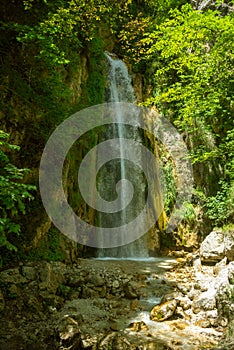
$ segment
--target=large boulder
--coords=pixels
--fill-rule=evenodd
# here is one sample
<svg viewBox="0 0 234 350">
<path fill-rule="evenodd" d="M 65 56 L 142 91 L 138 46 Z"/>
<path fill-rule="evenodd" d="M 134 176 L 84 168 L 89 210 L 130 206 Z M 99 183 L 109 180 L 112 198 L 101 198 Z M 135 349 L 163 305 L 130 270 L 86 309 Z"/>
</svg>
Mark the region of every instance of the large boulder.
<svg viewBox="0 0 234 350">
<path fill-rule="evenodd" d="M 201 244 L 200 249 L 200 257 L 202 261 L 207 262 L 217 262 L 221 260 L 225 257 L 225 248 L 224 237 L 224 233 L 221 229 L 216 231 L 212 231 L 205 239 Z"/>
<path fill-rule="evenodd" d="M 216 230 L 211 232 L 205 239 L 202 243 L 200 247 L 200 257 L 203 262 L 215 262 L 215 263 L 221 260 L 226 256 L 230 262 L 231 261 L 234 260 L 234 232 L 230 231 L 231 230 L 225 231 L 221 230 Z"/>
<path fill-rule="evenodd" d="M 230 261 L 234 261 L 234 230 L 228 229 L 230 230 L 224 230 L 218 229 L 220 230 L 215 230 L 210 233 L 205 239 L 202 243 L 200 247 L 200 257 L 203 262 L 215 262 L 215 263 L 221 260 L 225 257 Z"/>
</svg>

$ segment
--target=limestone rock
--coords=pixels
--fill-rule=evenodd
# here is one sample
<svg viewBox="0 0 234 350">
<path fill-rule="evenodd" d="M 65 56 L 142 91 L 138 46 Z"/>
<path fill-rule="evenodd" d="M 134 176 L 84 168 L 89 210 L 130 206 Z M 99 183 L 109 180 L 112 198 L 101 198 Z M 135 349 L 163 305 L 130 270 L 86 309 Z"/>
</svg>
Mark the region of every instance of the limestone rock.
<svg viewBox="0 0 234 350">
<path fill-rule="evenodd" d="M 154 306 L 150 313 L 150 318 L 151 320 L 160 322 L 165 320 L 171 317 L 174 313 L 176 309 L 177 303 L 177 301 L 175 300 L 171 300 L 169 301 L 168 301 L 159 305 Z"/>
<path fill-rule="evenodd" d="M 222 340 L 220 345 L 214 349 L 212 350 L 233 350 L 234 348 L 233 333 L 234 335 L 234 320 L 232 320 L 229 324 L 227 330 L 225 334 L 225 338 L 223 339 Z"/>
<path fill-rule="evenodd" d="M 202 261 L 209 262 L 217 262 L 221 260 L 225 257 L 225 249 L 224 238 L 224 234 L 222 230 L 218 230 L 216 231 L 212 231 L 205 239 L 201 244 L 200 249 L 200 256 Z"/>
<path fill-rule="evenodd" d="M 202 328 L 209 328 L 211 324 L 209 320 L 210 319 L 208 319 L 204 317 L 204 318 L 198 320 L 194 323 L 196 327 L 197 326 L 198 326 Z"/>
<path fill-rule="evenodd" d="M 83 285 L 84 283 L 84 277 L 76 273 L 77 274 L 71 274 L 69 275 L 67 284 L 72 287 L 79 287 Z"/>
<path fill-rule="evenodd" d="M 191 307 L 192 303 L 188 296 L 186 296 L 178 298 L 179 305 L 181 306 L 183 310 L 187 310 Z"/>
<path fill-rule="evenodd" d="M 162 298 L 161 299 L 161 304 L 162 304 L 168 301 L 175 300 L 179 300 L 180 296 L 181 297 L 183 296 L 179 293 L 177 292 L 171 292 L 173 293 L 164 294 Z"/>
<path fill-rule="evenodd" d="M 225 254 L 229 261 L 233 261 L 234 259 L 234 230 L 228 230 L 224 232 L 225 238 Z"/>
<path fill-rule="evenodd" d="M 39 300 L 34 296 L 29 296 L 29 298 L 28 298 L 26 303 L 27 307 L 28 307 L 35 312 L 43 312 L 43 307 Z"/>
<path fill-rule="evenodd" d="M 104 337 L 98 345 L 97 349 L 114 349 L 133 350 L 135 349 L 135 346 L 130 343 L 125 337 L 115 332 L 112 332 L 110 333 Z"/>
<path fill-rule="evenodd" d="M 8 296 L 11 298 L 16 298 L 18 296 L 19 292 L 18 287 L 17 289 L 17 285 L 13 284 L 11 284 L 8 289 Z"/>
<path fill-rule="evenodd" d="M 234 284 L 234 261 L 232 262 L 230 262 L 228 266 L 228 277 L 230 282 L 233 281 L 232 284 Z"/>
<path fill-rule="evenodd" d="M 134 322 L 129 325 L 129 328 L 133 328 L 131 329 L 135 332 L 144 331 L 148 331 L 148 327 L 145 323 L 144 321 L 137 321 L 139 322 Z"/>
<path fill-rule="evenodd" d="M 214 310 L 216 307 L 216 302 L 215 293 L 212 289 L 212 291 L 208 290 L 207 292 L 204 292 L 199 295 L 193 302 L 192 305 L 192 309 L 194 313 L 198 313 L 203 310 Z"/>
<path fill-rule="evenodd" d="M 234 259 L 234 231 L 232 230 L 225 230 L 227 231 L 219 230 L 215 230 L 217 231 L 212 231 L 205 239 L 202 243 L 200 247 L 200 256 L 202 261 L 207 262 L 217 262 L 221 260 L 226 256 L 229 261 L 233 261 Z"/>
<path fill-rule="evenodd" d="M 229 287 L 229 270 L 227 266 L 226 268 L 222 269 L 219 273 L 217 277 L 215 278 L 214 282 L 214 286 L 215 290 L 224 291 Z"/>
<path fill-rule="evenodd" d="M 198 314 L 197 321 L 195 322 L 200 322 L 200 325 L 203 329 L 204 328 L 212 326 L 216 327 L 219 325 L 218 310 L 216 309 L 212 310 L 206 311 L 205 312 L 201 312 Z M 203 321 L 205 322 L 202 322 Z"/>
<path fill-rule="evenodd" d="M 216 275 L 217 276 L 220 272 L 221 271 L 226 267 L 227 263 L 227 257 L 224 257 L 220 262 L 216 263 L 216 264 L 213 269 L 214 275 Z"/>
<path fill-rule="evenodd" d="M 58 329 L 59 336 L 60 340 L 61 348 L 66 349 L 76 350 L 80 349 L 81 341 L 81 337 L 80 332 L 77 321 L 72 318 L 73 317 L 65 316 L 63 320 L 61 320 Z"/>
<path fill-rule="evenodd" d="M 212 349 L 214 350 L 233 350 L 234 348 L 234 341 L 230 341 L 232 342 L 226 343 L 224 344 L 219 347 L 216 347 Z"/>
</svg>

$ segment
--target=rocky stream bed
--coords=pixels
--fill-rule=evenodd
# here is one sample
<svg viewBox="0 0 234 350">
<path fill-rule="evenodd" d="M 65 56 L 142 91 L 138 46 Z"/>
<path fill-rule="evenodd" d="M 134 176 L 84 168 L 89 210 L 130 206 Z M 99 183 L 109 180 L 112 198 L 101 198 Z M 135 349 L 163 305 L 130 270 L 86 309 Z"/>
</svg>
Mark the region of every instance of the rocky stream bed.
<svg viewBox="0 0 234 350">
<path fill-rule="evenodd" d="M 0 350 L 34 350 L 49 349 L 72 350 L 81 349 L 126 350 L 171 349 L 175 350 L 234 349 L 234 344 L 232 336 L 234 307 L 233 296 L 234 262 L 229 262 L 226 256 L 220 258 L 218 263 L 208 261 L 201 263 L 202 256 L 181 251 L 170 252 L 170 256 L 142 261 L 81 259 L 72 265 L 66 265 L 60 262 L 25 262 L 16 267 L 4 270 L 0 274 L 0 309 L 1 313 L 0 328 L 1 337 Z"/>
</svg>

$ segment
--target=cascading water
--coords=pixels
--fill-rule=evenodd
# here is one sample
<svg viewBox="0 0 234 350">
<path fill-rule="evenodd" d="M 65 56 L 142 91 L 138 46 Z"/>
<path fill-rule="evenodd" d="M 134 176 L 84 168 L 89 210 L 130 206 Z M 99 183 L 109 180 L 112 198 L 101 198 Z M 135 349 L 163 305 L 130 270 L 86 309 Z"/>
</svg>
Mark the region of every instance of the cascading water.
<svg viewBox="0 0 234 350">
<path fill-rule="evenodd" d="M 116 104 L 115 107 L 119 123 L 111 125 L 105 136 L 107 139 L 118 138 L 119 142 L 120 158 L 108 165 L 99 178 L 99 188 L 104 196 L 109 200 L 113 200 L 113 195 L 116 183 L 120 180 L 127 179 L 133 184 L 134 191 L 134 195 L 130 204 L 126 205 L 127 201 L 125 189 L 125 186 L 121 186 L 121 190 L 119 194 L 121 198 L 121 207 L 125 208 L 118 213 L 112 214 L 99 213 L 99 222 L 101 227 L 120 227 L 120 231 L 123 226 L 134 218 L 143 207 L 145 202 L 145 192 L 146 188 L 144 176 L 140 170 L 141 154 L 139 154 L 139 167 L 125 160 L 123 143 L 125 138 L 129 138 L 135 142 L 141 142 L 140 134 L 137 128 L 130 128 L 123 124 L 123 112 L 120 105 Z M 111 54 L 105 53 L 108 66 L 106 98 L 106 102 L 123 102 L 134 103 L 136 100 L 128 70 L 124 62 Z M 146 234 L 143 237 L 129 244 L 113 248 L 99 249 L 98 253 L 98 257 L 127 258 L 144 258 L 148 256 L 147 241 Z"/>
</svg>

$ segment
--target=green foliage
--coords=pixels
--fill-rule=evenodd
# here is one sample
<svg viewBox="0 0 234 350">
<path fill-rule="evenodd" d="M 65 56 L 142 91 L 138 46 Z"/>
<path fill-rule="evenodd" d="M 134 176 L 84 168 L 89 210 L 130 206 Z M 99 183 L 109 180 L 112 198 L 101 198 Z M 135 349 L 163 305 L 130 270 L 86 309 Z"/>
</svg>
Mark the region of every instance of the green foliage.
<svg viewBox="0 0 234 350">
<path fill-rule="evenodd" d="M 166 214 L 169 215 L 172 210 L 176 200 L 177 195 L 177 191 L 175 177 L 173 171 L 173 163 L 169 161 L 168 161 L 164 164 L 163 168 L 163 172 L 165 183 L 164 185 L 166 190 L 166 194 L 164 200 L 164 206 Z"/>
<path fill-rule="evenodd" d="M 207 197 L 205 201 L 204 208 L 206 209 L 206 213 L 207 217 L 213 221 L 215 225 L 219 226 L 223 226 L 225 224 L 230 220 L 231 221 L 234 217 L 234 182 L 231 186 L 224 181 L 220 181 L 220 190 L 218 190 L 215 196 Z"/>
<path fill-rule="evenodd" d="M 115 32 L 128 15 L 132 0 L 115 3 L 111 0 L 93 0 L 89 1 L 61 0 L 56 0 L 52 2 L 43 1 L 25 0 L 16 8 L 13 0 L 8 1 L 4 0 L 0 5 L 0 11 L 4 14 L 0 32 L 1 50 L 3 57 L 0 73 L 1 77 L 1 106 L 6 120 L 20 119 L 21 124 L 28 123 L 27 116 L 32 115 L 37 121 L 33 127 L 29 127 L 32 140 L 47 140 L 52 130 L 67 117 L 79 109 L 98 103 L 102 103 L 104 94 L 104 66 L 101 60 L 101 51 L 103 47 L 98 38 L 99 28 L 103 23 Z M 81 52 L 84 56 L 89 54 L 89 72 L 88 83 L 84 82 L 81 88 L 83 97 L 77 102 L 78 96 L 74 96 L 75 92 L 71 90 L 72 72 L 79 67 L 78 57 Z M 16 106 L 20 113 L 16 112 L 12 106 Z"/>
<path fill-rule="evenodd" d="M 195 221 L 196 217 L 196 215 L 193 204 L 188 202 L 184 202 L 182 206 L 177 214 L 179 214 L 182 219 L 183 217 L 183 222 L 187 223 L 191 223 Z"/>
<path fill-rule="evenodd" d="M 217 168 L 221 169 L 217 184 L 220 179 L 219 189 L 215 195 L 206 198 L 204 207 L 207 211 L 207 216 L 217 224 L 223 224 L 232 219 L 233 215 L 234 141 L 234 99 L 234 64 L 234 17 L 232 12 L 225 15 L 215 10 L 208 10 L 204 11 L 194 10 L 191 5 L 180 2 L 168 1 L 164 2 L 156 1 L 148 1 L 152 8 L 156 5 L 159 16 L 155 18 L 148 11 L 148 25 L 147 21 L 147 15 L 142 15 L 135 19 L 135 26 L 138 25 L 140 29 L 136 34 L 133 29 L 134 22 L 128 24 L 130 36 L 122 31 L 121 35 L 122 43 L 126 42 L 127 54 L 135 61 L 138 66 L 144 67 L 148 81 L 152 88 L 152 92 L 146 103 L 148 105 L 154 105 L 182 131 L 186 134 L 188 139 L 193 163 L 206 163 L 213 167 L 217 164 Z M 212 183 L 205 186 L 213 187 Z M 222 1 L 215 5 L 221 5 Z"/>
<path fill-rule="evenodd" d="M 143 41 L 151 45 L 146 54 L 148 58 L 155 58 L 159 54 L 161 61 L 155 74 L 155 79 L 158 85 L 158 94 L 149 101 L 157 104 L 163 111 L 165 107 L 173 108 L 176 114 L 174 118 L 177 125 L 181 128 L 192 131 L 197 129 L 197 119 L 205 120 L 206 124 L 211 125 L 212 128 L 216 127 L 216 132 L 220 137 L 225 131 L 225 127 L 232 122 L 233 68 L 232 62 L 233 56 L 233 51 L 234 19 L 232 16 L 220 17 L 216 11 L 208 11 L 202 14 L 198 11 L 194 11 L 189 5 L 182 7 L 182 11 L 175 10 L 171 12 L 171 18 L 155 28 L 154 32 L 149 34 Z M 222 120 L 222 124 L 218 122 Z"/>
<path fill-rule="evenodd" d="M 34 186 L 22 183 L 24 176 L 29 170 L 27 169 L 20 169 L 10 162 L 6 152 L 19 150 L 19 146 L 12 145 L 7 142 L 9 135 L 0 130 L 0 166 L 1 164 L 0 173 L 0 209 L 1 213 L 0 224 L 0 250 L 4 247 L 8 250 L 13 251 L 17 251 L 17 247 L 13 243 L 15 235 L 21 235 L 21 227 L 18 221 L 20 215 L 26 215 L 26 204 L 28 201 L 33 199 L 31 192 L 37 188 Z"/>
<path fill-rule="evenodd" d="M 44 2 L 44 6 L 47 7 L 47 15 L 42 17 L 36 25 L 32 26 L 16 24 L 15 26 L 19 31 L 18 40 L 25 44 L 32 42 L 37 46 L 37 57 L 44 60 L 48 66 L 56 66 L 69 63 L 69 53 L 71 49 L 78 52 L 92 40 L 95 38 L 98 27 L 102 21 L 109 21 L 109 24 L 113 31 L 119 26 L 122 21 L 126 20 L 127 14 L 129 13 L 128 9 L 133 0 L 124 1 L 120 0 L 117 4 L 110 0 L 103 0 L 77 1 L 73 0 L 65 1 L 56 1 L 51 4 Z M 24 1 L 25 8 L 30 14 L 37 10 L 37 4 L 33 1 Z"/>
</svg>

